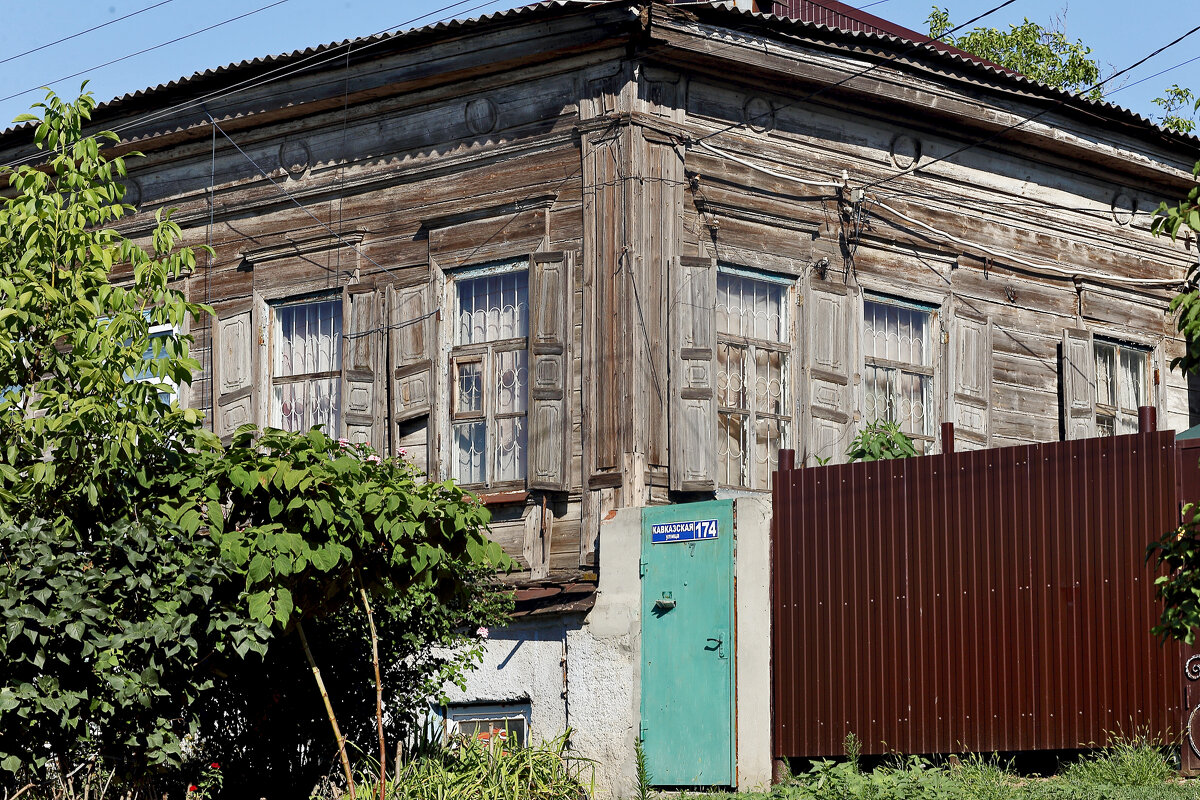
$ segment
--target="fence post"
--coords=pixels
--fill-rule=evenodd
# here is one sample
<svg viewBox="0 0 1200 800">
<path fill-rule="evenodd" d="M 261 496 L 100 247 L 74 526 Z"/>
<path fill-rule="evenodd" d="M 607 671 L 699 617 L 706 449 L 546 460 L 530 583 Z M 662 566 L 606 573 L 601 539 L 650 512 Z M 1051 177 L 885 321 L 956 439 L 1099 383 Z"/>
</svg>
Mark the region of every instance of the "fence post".
<svg viewBox="0 0 1200 800">
<path fill-rule="evenodd" d="M 1157 430 L 1156 413 L 1156 409 L 1151 406 L 1140 406 L 1138 409 L 1138 433 L 1140 434 L 1153 432 Z"/>
<path fill-rule="evenodd" d="M 943 454 L 951 454 L 955 452 L 954 447 L 954 424 L 951 422 L 945 422 L 941 424 L 941 441 Z"/>
<path fill-rule="evenodd" d="M 789 471 L 795 469 L 795 449 L 780 449 L 778 460 L 778 471 Z"/>
</svg>

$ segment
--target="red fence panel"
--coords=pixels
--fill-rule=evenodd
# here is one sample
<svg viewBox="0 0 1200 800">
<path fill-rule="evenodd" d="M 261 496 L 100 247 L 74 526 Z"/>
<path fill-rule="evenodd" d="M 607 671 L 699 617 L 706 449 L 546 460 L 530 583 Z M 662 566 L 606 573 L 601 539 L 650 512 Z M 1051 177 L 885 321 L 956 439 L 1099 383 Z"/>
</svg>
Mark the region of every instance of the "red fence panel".
<svg viewBox="0 0 1200 800">
<path fill-rule="evenodd" d="M 1177 524 L 1179 488 L 1174 433 L 1160 432 L 775 473 L 773 551 L 773 670 L 775 755 L 782 757 L 840 756 L 846 734 L 856 733 L 866 754 L 976 752 L 1077 748 L 1105 741 L 1109 732 L 1144 732 L 1176 738 L 1185 723 L 1181 654 L 1175 644 L 1162 644 L 1148 632 L 1159 616 L 1145 546 Z"/>
</svg>

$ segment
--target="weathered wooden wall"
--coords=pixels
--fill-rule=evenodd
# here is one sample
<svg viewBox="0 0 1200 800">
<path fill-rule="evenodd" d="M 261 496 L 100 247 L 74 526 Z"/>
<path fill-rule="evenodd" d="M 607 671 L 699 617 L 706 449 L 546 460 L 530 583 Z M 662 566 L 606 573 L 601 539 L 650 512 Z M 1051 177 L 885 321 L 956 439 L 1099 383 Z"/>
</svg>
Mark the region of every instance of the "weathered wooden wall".
<svg viewBox="0 0 1200 800">
<path fill-rule="evenodd" d="M 1059 347 L 1066 329 L 1088 329 L 1154 349 L 1161 427 L 1183 428 L 1193 422 L 1186 384 L 1165 366 L 1183 346 L 1171 333 L 1165 289 L 1128 286 L 1117 278 L 1179 278 L 1189 255 L 1147 231 L 1158 198 L 1182 196 L 1189 155 L 1139 126 L 1056 108 L 1015 132 L 936 164 L 933 160 L 1046 107 L 1045 97 L 1002 78 L 909 57 L 855 77 L 876 56 L 852 40 L 719 10 L 630 4 L 510 11 L 469 25 L 408 34 L 273 83 L 227 96 L 211 93 L 268 67 L 248 64 L 101 110 L 99 124 L 117 127 L 148 156 L 134 163 L 130 193 L 140 210 L 126 230 L 145 237 L 156 209 L 174 208 L 191 245 L 211 242 L 215 252 L 185 283 L 192 298 L 215 305 L 219 319 L 197 321 L 191 330 L 203 369 L 184 398 L 225 434 L 241 422 L 267 422 L 268 302 L 314 292 L 343 291 L 347 340 L 349 399 L 358 404 L 341 432 L 395 452 L 401 447 L 439 478 L 449 473 L 447 270 L 518 256 L 558 270 L 565 333 L 549 332 L 541 356 L 566 366 L 563 385 L 544 396 L 548 414 L 565 418 L 560 458 L 525 489 L 494 498 L 493 534 L 523 565 L 522 579 L 558 578 L 594 569 L 600 519 L 614 509 L 712 493 L 715 429 L 712 315 L 703 311 L 718 262 L 792 278 L 795 449 L 838 459 L 862 419 L 860 347 L 863 293 L 875 291 L 936 305 L 942 341 L 935 366 L 939 417 L 956 421 L 964 448 L 1056 440 L 1061 436 Z M 964 239 L 1040 262 L 1112 277 L 1076 281 L 994 258 L 905 222 L 881 204 Z M 809 183 L 847 180 L 850 188 L 893 176 L 913 164 L 929 167 L 870 189 L 856 212 L 851 193 Z M 21 152 L 19 135 L 0 145 L 4 161 Z M 243 152 L 208 123 L 208 112 Z"/>
</svg>

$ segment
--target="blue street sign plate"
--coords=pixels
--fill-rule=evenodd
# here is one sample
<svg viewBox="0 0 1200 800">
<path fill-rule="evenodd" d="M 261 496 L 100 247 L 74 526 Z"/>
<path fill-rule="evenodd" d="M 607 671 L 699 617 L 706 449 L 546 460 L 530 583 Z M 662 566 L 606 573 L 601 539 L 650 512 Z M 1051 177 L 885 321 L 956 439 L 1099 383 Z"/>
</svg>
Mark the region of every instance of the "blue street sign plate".
<svg viewBox="0 0 1200 800">
<path fill-rule="evenodd" d="M 716 519 L 665 523 L 651 525 L 652 544 L 675 543 L 711 539 L 717 539 L 719 534 L 718 523 Z"/>
</svg>

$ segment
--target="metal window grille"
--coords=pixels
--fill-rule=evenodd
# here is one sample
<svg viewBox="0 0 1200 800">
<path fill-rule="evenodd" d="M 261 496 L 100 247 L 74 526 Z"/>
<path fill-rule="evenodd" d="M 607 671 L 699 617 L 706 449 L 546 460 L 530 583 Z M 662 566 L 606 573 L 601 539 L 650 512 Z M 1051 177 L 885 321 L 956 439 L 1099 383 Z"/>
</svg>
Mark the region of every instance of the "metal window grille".
<svg viewBox="0 0 1200 800">
<path fill-rule="evenodd" d="M 864 300 L 864 412 L 867 421 L 884 420 L 898 424 L 903 431 L 928 452 L 933 445 L 935 429 L 933 347 L 932 343 L 933 311 L 919 306 L 877 298 Z"/>
<path fill-rule="evenodd" d="M 791 410 L 788 323 L 786 308 L 787 287 L 780 283 L 722 271 L 718 273 L 717 320 L 718 477 L 723 486 L 768 490 L 771 471 L 777 468 L 778 451 L 790 440 Z"/>
<path fill-rule="evenodd" d="M 342 299 L 338 298 L 294 302 L 275 306 L 272 348 L 272 396 L 271 419 L 274 426 L 291 431 L 303 431 L 320 424 L 328 435 L 337 435 L 340 421 L 340 397 L 342 358 Z"/>
<path fill-rule="evenodd" d="M 455 280 L 455 342 L 451 356 L 453 477 L 464 484 L 491 485 L 524 481 L 527 470 L 528 339 L 528 271 L 524 269 Z"/>
<path fill-rule="evenodd" d="M 1146 350 L 1116 342 L 1096 339 L 1094 345 L 1096 368 L 1096 390 L 1097 394 L 1096 413 L 1098 435 L 1106 436 L 1138 433 L 1138 406 L 1149 404 L 1148 391 L 1149 354 Z"/>
</svg>

